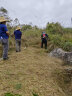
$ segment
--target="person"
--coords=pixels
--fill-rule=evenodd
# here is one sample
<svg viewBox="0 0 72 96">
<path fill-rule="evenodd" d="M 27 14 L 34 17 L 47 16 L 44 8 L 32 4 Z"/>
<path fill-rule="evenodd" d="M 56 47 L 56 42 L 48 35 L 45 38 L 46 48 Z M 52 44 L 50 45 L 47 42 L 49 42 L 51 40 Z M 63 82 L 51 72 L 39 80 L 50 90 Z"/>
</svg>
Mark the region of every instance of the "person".
<svg viewBox="0 0 72 96">
<path fill-rule="evenodd" d="M 14 32 L 15 39 L 16 45 L 16 52 L 20 52 L 21 50 L 21 42 L 22 32 L 20 31 L 21 29 L 18 25 L 16 29 Z"/>
<path fill-rule="evenodd" d="M 0 17 L 0 42 L 2 43 L 3 47 L 3 60 L 7 60 L 8 58 L 8 48 L 9 50 L 8 46 L 9 48 L 9 42 L 8 44 L 9 39 L 8 41 L 9 37 L 9 33 L 6 25 L 7 20 L 3 17 Z"/>
<path fill-rule="evenodd" d="M 47 43 L 48 35 L 44 32 L 42 32 L 41 37 L 41 48 L 43 48 L 44 43 L 45 45 L 45 49 L 47 49 Z"/>
</svg>

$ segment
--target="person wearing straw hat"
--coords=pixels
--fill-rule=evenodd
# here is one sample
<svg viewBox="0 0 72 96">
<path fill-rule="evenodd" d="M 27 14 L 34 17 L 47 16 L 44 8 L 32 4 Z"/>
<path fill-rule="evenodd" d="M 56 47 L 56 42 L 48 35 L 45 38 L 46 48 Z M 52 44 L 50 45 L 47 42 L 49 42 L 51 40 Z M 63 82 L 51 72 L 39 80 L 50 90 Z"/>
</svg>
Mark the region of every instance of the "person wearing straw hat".
<svg viewBox="0 0 72 96">
<path fill-rule="evenodd" d="M 7 20 L 3 17 L 0 17 L 0 40 L 3 46 L 3 60 L 7 60 L 8 58 L 8 42 L 9 34 L 6 24 Z"/>
<path fill-rule="evenodd" d="M 21 50 L 21 42 L 22 32 L 20 31 L 21 29 L 18 25 L 16 29 L 14 32 L 15 39 L 16 45 L 16 52 L 20 52 Z"/>
</svg>

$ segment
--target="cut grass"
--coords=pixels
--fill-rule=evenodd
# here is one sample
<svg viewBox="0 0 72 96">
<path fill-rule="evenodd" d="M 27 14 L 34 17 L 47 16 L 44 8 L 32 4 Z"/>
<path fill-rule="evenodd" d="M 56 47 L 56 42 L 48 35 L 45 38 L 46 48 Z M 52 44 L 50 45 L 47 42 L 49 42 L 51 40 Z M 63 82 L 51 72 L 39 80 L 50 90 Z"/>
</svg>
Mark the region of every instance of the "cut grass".
<svg viewBox="0 0 72 96">
<path fill-rule="evenodd" d="M 56 94 L 58 96 L 67 96 L 63 94 L 65 94 L 62 90 L 62 89 L 58 91 L 59 87 L 60 88 L 57 84 L 53 79 L 52 74 L 53 73 L 55 69 L 59 68 L 63 68 L 64 67 L 60 65 L 62 65 L 62 61 L 58 59 L 50 57 L 48 57 L 48 55 L 45 50 L 45 49 L 38 48 L 32 47 L 27 47 L 25 50 L 24 47 L 22 47 L 22 52 L 18 53 L 17 54 L 14 50 L 10 55 L 9 53 L 9 57 L 10 57 L 8 61 L 1 61 L 0 64 L 0 83 L 1 81 L 0 88 L 0 96 L 2 95 L 4 96 L 4 93 L 11 92 L 15 94 L 21 94 L 23 96 L 30 96 L 39 94 L 37 95 L 42 96 L 53 96 L 51 95 Z M 33 90 L 35 90 L 33 91 L 37 93 L 32 94 Z"/>
</svg>

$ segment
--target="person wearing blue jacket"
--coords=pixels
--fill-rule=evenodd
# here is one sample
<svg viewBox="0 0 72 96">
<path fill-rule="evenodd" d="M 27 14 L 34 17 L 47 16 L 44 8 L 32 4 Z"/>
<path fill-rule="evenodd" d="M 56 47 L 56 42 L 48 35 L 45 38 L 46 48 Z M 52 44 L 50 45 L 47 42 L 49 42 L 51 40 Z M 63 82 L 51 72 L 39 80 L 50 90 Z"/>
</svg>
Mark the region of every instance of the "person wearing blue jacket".
<svg viewBox="0 0 72 96">
<path fill-rule="evenodd" d="M 16 29 L 14 32 L 15 39 L 16 45 L 16 52 L 20 52 L 21 50 L 21 42 L 22 32 L 20 31 L 21 29 L 18 25 Z"/>
<path fill-rule="evenodd" d="M 8 49 L 9 45 L 8 41 L 9 37 L 9 33 L 6 25 L 7 20 L 3 17 L 0 17 L 0 40 L 3 46 L 3 60 L 7 60 L 8 58 L 8 50 L 9 48 Z"/>
</svg>

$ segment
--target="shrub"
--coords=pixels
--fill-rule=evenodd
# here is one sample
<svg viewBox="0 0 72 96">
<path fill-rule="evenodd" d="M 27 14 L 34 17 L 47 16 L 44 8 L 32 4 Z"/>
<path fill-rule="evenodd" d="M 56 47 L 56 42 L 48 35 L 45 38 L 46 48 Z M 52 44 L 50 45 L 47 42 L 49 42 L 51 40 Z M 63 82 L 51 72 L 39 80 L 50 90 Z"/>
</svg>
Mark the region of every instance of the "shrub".
<svg viewBox="0 0 72 96">
<path fill-rule="evenodd" d="M 63 49 L 67 51 L 72 51 L 72 42 L 65 42 L 63 46 Z"/>
<path fill-rule="evenodd" d="M 23 25 L 22 30 L 23 32 L 23 30 L 32 29 L 32 26 L 30 25 Z"/>
<path fill-rule="evenodd" d="M 60 35 L 53 35 L 51 38 L 53 44 L 55 44 L 57 46 L 61 46 L 62 39 Z"/>
<path fill-rule="evenodd" d="M 46 31 L 47 29 L 49 33 L 50 32 L 52 34 L 61 34 L 62 35 L 64 31 L 62 26 L 58 23 L 49 23 L 51 24 L 48 23 L 46 27 Z"/>
</svg>

